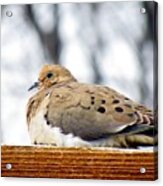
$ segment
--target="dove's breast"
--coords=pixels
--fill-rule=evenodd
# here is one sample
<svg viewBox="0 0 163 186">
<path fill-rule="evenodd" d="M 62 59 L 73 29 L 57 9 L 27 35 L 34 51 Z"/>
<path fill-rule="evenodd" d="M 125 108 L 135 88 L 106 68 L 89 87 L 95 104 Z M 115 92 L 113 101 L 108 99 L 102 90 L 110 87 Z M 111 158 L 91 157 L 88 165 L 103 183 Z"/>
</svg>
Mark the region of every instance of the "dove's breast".
<svg viewBox="0 0 163 186">
<path fill-rule="evenodd" d="M 62 132 L 61 128 L 56 126 L 52 126 L 52 124 L 47 121 L 47 116 L 49 105 L 50 98 L 49 100 L 50 93 L 44 95 L 44 98 L 39 104 L 37 103 L 41 100 L 37 99 L 32 100 L 32 106 L 35 100 L 35 104 L 40 106 L 36 109 L 34 106 L 34 114 L 30 113 L 32 116 L 28 121 L 29 121 L 28 125 L 30 138 L 32 143 L 35 144 L 41 144 L 58 146 L 63 147 L 78 147 L 83 146 L 81 147 L 86 147 L 90 146 L 90 144 L 79 137 L 74 136 L 72 133 L 66 134 L 62 133 Z M 54 119 L 58 125 L 60 121 L 61 123 L 61 114 L 57 113 L 55 117 L 54 118 Z M 31 105 L 30 109 L 32 109 L 32 107 Z"/>
</svg>

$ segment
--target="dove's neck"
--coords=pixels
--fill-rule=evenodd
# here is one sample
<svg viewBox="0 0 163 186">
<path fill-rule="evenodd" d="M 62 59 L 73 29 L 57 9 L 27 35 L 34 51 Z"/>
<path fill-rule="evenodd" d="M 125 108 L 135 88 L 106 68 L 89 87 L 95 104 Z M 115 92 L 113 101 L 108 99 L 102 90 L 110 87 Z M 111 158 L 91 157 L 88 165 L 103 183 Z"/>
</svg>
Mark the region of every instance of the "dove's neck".
<svg viewBox="0 0 163 186">
<path fill-rule="evenodd" d="M 58 80 L 57 84 L 64 83 L 77 82 L 77 80 L 72 76 L 62 76 L 64 77 L 59 77 Z"/>
<path fill-rule="evenodd" d="M 74 82 L 77 82 L 75 81 L 66 81 L 62 82 L 59 83 L 55 84 L 54 84 L 50 87 L 48 88 L 53 88 L 51 89 L 56 88 L 63 87 L 68 85 Z"/>
</svg>

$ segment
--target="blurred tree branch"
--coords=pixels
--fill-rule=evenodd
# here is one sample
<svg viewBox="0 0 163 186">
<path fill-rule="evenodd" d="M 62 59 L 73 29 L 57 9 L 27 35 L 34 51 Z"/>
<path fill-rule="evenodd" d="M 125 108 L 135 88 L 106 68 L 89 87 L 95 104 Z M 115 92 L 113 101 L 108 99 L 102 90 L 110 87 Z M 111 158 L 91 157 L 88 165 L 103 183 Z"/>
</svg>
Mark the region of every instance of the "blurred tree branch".
<svg viewBox="0 0 163 186">
<path fill-rule="evenodd" d="M 83 13 L 82 10 L 82 4 L 76 4 L 76 7 L 79 11 L 79 15 L 78 19 L 80 19 L 82 20 L 79 20 L 81 25 L 78 36 L 79 34 L 81 41 L 85 46 L 88 49 L 89 53 L 88 55 L 90 64 L 91 64 L 91 68 L 93 69 L 94 74 L 93 83 L 100 84 L 103 80 L 103 75 L 101 70 L 100 69 L 100 61 L 99 54 L 100 56 L 103 50 L 102 41 L 100 34 L 98 30 L 98 24 L 96 18 L 97 14 L 98 14 L 97 12 L 99 4 L 95 3 L 91 3 L 88 7 L 90 8 L 89 11 L 90 16 L 88 17 L 87 21 L 81 18 Z M 91 26 L 93 30 L 94 34 L 93 36 L 95 41 L 95 43 L 93 47 L 92 47 L 88 38 L 87 37 L 87 33 L 84 28 L 85 26 Z M 87 25 L 86 24 L 87 22 Z"/>
<path fill-rule="evenodd" d="M 60 62 L 59 59 L 61 48 L 61 42 L 58 29 L 59 29 L 59 12 L 58 14 L 59 5 L 53 5 L 53 15 L 55 20 L 55 24 L 54 29 L 50 32 L 45 33 L 45 32 L 42 31 L 34 15 L 33 8 L 32 10 L 32 5 L 26 5 L 25 8 L 26 17 L 28 17 L 28 18 L 38 34 L 41 43 L 44 49 L 45 55 L 46 58 L 50 58 L 50 59 L 53 63 L 57 63 L 58 64 Z"/>
</svg>

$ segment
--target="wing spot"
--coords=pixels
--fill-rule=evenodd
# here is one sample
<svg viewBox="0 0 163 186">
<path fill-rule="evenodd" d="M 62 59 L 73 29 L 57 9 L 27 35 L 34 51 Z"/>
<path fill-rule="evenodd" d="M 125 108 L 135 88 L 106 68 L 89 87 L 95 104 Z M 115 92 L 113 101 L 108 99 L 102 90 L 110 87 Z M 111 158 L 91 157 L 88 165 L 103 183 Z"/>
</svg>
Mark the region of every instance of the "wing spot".
<svg viewBox="0 0 163 186">
<path fill-rule="evenodd" d="M 106 111 L 107 110 L 103 107 L 100 107 L 96 110 L 101 113 L 105 113 Z"/>
<path fill-rule="evenodd" d="M 46 124 L 49 125 L 50 125 L 50 123 L 48 119 L 48 115 L 46 114 L 45 113 L 44 117 L 46 121 Z"/>
<path fill-rule="evenodd" d="M 46 121 L 47 125 L 50 125 L 50 122 L 48 120 Z"/>
<path fill-rule="evenodd" d="M 46 115 L 45 113 L 44 118 L 47 119 L 47 114 Z"/>
<path fill-rule="evenodd" d="M 94 105 L 95 101 L 95 97 L 93 96 L 91 96 L 91 104 Z"/>
<path fill-rule="evenodd" d="M 91 101 L 91 103 L 93 106 L 95 102 L 93 101 Z"/>
<path fill-rule="evenodd" d="M 104 104 L 107 102 L 105 100 L 101 100 L 101 103 Z"/>
<path fill-rule="evenodd" d="M 116 100 L 113 100 L 112 104 L 118 104 L 120 101 L 118 99 L 114 99 Z"/>
<path fill-rule="evenodd" d="M 124 111 L 123 108 L 119 107 L 115 107 L 115 111 L 118 112 L 122 113 Z"/>
</svg>

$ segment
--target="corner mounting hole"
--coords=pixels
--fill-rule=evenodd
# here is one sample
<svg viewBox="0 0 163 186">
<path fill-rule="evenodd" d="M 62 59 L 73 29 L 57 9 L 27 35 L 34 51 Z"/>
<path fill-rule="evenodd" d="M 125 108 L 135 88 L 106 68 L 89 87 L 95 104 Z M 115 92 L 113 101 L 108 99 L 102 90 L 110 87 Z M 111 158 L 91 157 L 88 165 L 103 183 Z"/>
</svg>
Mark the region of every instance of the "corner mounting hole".
<svg viewBox="0 0 163 186">
<path fill-rule="evenodd" d="M 143 14 L 147 13 L 146 12 L 146 8 L 140 8 L 140 12 Z"/>
<path fill-rule="evenodd" d="M 12 17 L 13 15 L 12 11 L 8 11 L 10 10 L 6 11 L 6 16 L 8 17 Z"/>
<path fill-rule="evenodd" d="M 8 163 L 7 165 L 6 163 L 6 169 L 8 170 L 12 169 L 12 164 Z"/>
<path fill-rule="evenodd" d="M 140 173 L 144 174 L 146 172 L 146 168 L 142 167 L 140 169 Z"/>
</svg>

